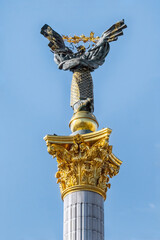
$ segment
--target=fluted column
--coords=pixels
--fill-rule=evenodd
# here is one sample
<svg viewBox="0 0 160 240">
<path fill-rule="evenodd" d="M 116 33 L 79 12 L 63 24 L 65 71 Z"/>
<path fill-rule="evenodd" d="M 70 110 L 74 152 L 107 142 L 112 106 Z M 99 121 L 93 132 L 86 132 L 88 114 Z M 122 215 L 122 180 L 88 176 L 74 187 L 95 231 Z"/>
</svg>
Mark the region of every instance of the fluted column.
<svg viewBox="0 0 160 240">
<path fill-rule="evenodd" d="M 102 196 L 97 193 L 89 191 L 78 191 L 70 193 L 64 197 L 64 215 L 63 240 L 104 240 L 104 200 Z"/>
</svg>

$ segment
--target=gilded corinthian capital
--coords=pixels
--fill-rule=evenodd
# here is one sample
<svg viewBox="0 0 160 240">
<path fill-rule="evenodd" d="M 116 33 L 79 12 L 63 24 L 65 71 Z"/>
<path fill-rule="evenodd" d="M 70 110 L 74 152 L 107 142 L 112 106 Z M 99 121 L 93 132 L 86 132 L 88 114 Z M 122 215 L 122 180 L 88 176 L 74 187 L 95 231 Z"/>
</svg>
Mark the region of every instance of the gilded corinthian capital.
<svg viewBox="0 0 160 240">
<path fill-rule="evenodd" d="M 112 146 L 109 145 L 109 137 L 111 130 L 106 128 L 99 131 L 87 134 L 71 136 L 64 136 L 62 137 L 58 136 L 48 135 L 44 138 L 47 144 L 49 154 L 57 158 L 58 168 L 56 175 L 57 183 L 59 183 L 62 197 L 62 199 L 69 193 L 74 191 L 83 190 L 87 190 L 99 193 L 105 200 L 107 190 L 110 186 L 109 179 L 118 174 L 120 167 L 122 162 L 117 158 L 116 158 L 112 152 Z"/>
</svg>

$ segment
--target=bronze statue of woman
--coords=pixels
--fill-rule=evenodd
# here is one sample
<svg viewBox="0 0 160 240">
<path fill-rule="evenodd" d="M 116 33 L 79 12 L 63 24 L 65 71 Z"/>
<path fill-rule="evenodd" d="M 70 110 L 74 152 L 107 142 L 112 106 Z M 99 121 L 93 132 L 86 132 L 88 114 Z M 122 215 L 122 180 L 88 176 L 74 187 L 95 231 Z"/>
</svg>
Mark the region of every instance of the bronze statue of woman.
<svg viewBox="0 0 160 240">
<path fill-rule="evenodd" d="M 70 104 L 74 111 L 74 113 L 81 111 L 87 111 L 93 114 L 94 107 L 93 83 L 91 73 L 93 71 L 103 64 L 108 53 L 110 48 L 109 42 L 116 41 L 120 35 L 124 35 L 122 30 L 127 27 L 124 22 L 124 20 L 122 20 L 110 27 L 107 31 L 103 32 L 102 37 L 98 38 L 94 46 L 87 51 L 86 51 L 85 47 L 81 46 L 77 47 L 78 51 L 76 53 L 72 51 L 69 47 L 65 46 L 63 38 L 49 26 L 46 23 L 41 30 L 41 34 L 43 35 L 50 41 L 48 45 L 54 53 L 54 60 L 60 69 L 73 71 L 73 75 L 71 87 L 71 95 Z"/>
</svg>

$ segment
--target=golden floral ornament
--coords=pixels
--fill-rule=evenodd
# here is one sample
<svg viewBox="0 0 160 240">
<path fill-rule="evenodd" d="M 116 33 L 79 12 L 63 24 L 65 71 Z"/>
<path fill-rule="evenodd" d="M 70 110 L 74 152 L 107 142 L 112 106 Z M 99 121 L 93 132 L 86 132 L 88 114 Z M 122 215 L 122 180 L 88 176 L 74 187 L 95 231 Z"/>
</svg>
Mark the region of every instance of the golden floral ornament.
<svg viewBox="0 0 160 240">
<path fill-rule="evenodd" d="M 88 37 L 83 34 L 80 36 L 75 35 L 72 37 L 73 36 L 62 35 L 63 40 L 67 41 L 67 42 L 76 44 L 80 42 L 81 40 L 84 44 L 85 43 L 89 41 L 90 42 L 97 43 L 97 41 L 98 41 L 100 37 L 99 36 L 95 37 L 94 36 L 94 32 L 91 32 L 89 37 Z"/>
<path fill-rule="evenodd" d="M 77 50 L 83 52 L 84 52 L 91 47 L 95 46 L 95 45 L 98 41 L 101 38 L 98 36 L 94 37 L 94 32 L 91 32 L 89 36 L 90 37 L 88 37 L 83 34 L 79 36 L 75 35 L 72 37 L 73 36 L 62 35 L 63 40 L 68 42 L 73 49 L 75 49 L 74 45 L 76 45 Z M 89 43 L 89 46 L 87 48 L 84 46 L 87 43 Z M 82 45 L 78 45 L 81 41 L 81 44 L 84 44 Z"/>
<path fill-rule="evenodd" d="M 48 151 L 52 156 L 57 158 L 58 168 L 56 175 L 57 181 L 60 185 L 61 195 L 62 193 L 62 199 L 69 193 L 74 191 L 83 190 L 87 190 L 96 192 L 102 195 L 105 200 L 107 190 L 110 186 L 109 179 L 118 174 L 120 167 L 122 163 L 118 158 L 116 158 L 112 152 L 112 146 L 109 145 L 108 137 L 106 136 L 101 138 L 97 140 L 91 141 L 85 141 L 83 135 L 76 134 L 78 135 L 72 136 L 72 143 L 67 144 L 62 143 L 60 144 L 54 143 L 47 141 Z"/>
</svg>

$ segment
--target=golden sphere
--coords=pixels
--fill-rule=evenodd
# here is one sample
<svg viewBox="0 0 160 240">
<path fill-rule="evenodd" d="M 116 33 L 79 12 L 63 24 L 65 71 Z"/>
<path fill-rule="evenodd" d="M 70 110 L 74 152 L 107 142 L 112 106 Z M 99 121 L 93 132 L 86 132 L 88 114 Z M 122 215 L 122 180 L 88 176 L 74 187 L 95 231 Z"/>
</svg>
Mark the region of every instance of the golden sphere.
<svg viewBox="0 0 160 240">
<path fill-rule="evenodd" d="M 70 128 L 72 132 L 78 131 L 81 130 L 89 130 L 93 132 L 96 131 L 99 126 L 98 122 L 96 118 L 92 113 L 85 111 L 80 111 L 76 113 L 75 113 L 71 119 L 69 125 Z"/>
</svg>

